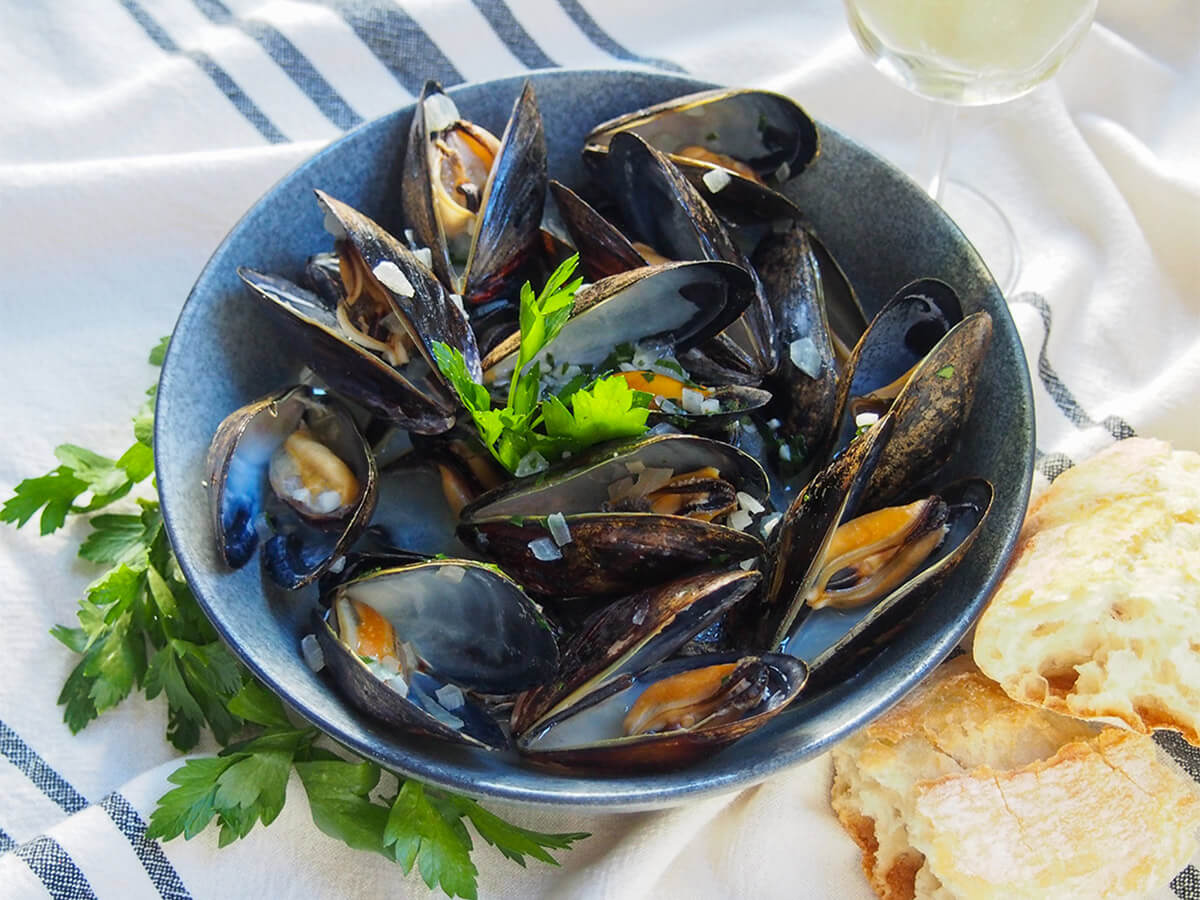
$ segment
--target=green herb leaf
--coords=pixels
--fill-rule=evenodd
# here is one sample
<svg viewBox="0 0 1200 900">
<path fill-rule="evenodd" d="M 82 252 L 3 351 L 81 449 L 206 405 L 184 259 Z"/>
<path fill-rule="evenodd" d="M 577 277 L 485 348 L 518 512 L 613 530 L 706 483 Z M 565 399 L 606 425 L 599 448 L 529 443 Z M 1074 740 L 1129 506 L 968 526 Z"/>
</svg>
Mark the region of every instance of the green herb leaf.
<svg viewBox="0 0 1200 900">
<path fill-rule="evenodd" d="M 145 528 L 140 515 L 122 515 L 109 514 L 94 516 L 89 522 L 93 530 L 80 546 L 79 556 L 93 562 L 103 564 L 130 563 L 145 553 Z"/>
<path fill-rule="evenodd" d="M 954 376 L 954 365 L 947 365 L 936 371 L 936 376 L 940 378 L 948 379 Z"/>
<path fill-rule="evenodd" d="M 218 777 L 214 805 L 228 819 L 234 813 L 233 807 L 242 807 L 248 814 L 239 818 L 236 829 L 238 838 L 245 836 L 253 826 L 256 819 L 268 826 L 276 818 L 284 805 L 287 780 L 291 771 L 292 754 L 278 751 L 263 751 L 248 755 L 223 771 Z"/>
<path fill-rule="evenodd" d="M 524 867 L 526 854 L 551 865 L 559 865 L 556 859 L 547 852 L 547 848 L 556 849 L 569 849 L 573 843 L 591 836 L 587 833 L 543 833 L 519 827 L 491 813 L 472 800 L 450 794 L 449 800 L 456 805 L 460 814 L 468 818 L 481 838 L 501 852 L 506 857 Z"/>
<path fill-rule="evenodd" d="M 430 801 L 419 782 L 405 781 L 389 813 L 383 839 L 407 874 L 415 861 L 426 885 L 431 889 L 439 887 L 450 897 L 460 896 L 472 900 L 477 896 L 476 882 L 477 871 L 470 858 L 471 842 L 465 831 L 454 827 L 458 820 L 449 821 Z"/>
<path fill-rule="evenodd" d="M 171 337 L 172 336 L 168 335 L 161 338 L 160 340 L 151 350 L 148 357 L 148 361 L 151 365 L 158 366 L 162 366 Z"/>
<path fill-rule="evenodd" d="M 239 692 L 230 699 L 228 706 L 230 712 L 244 720 L 267 726 L 290 728 L 291 724 L 283 704 L 277 696 L 255 680 L 249 680 L 244 684 Z"/>
<path fill-rule="evenodd" d="M 356 764 L 338 760 L 296 762 L 295 767 L 305 788 L 314 822 L 323 833 L 340 840 L 355 849 L 372 851 L 391 857 L 385 848 L 384 835 L 389 813 L 387 807 L 371 802 L 367 797 L 379 781 L 380 773 L 378 766 L 367 762 Z"/>
<path fill-rule="evenodd" d="M 181 834 L 189 840 L 204 830 L 216 813 L 215 800 L 220 776 L 240 760 L 236 757 L 208 757 L 190 760 L 168 776 L 168 781 L 179 786 L 161 797 L 151 815 L 145 838 L 169 840 Z"/>
<path fill-rule="evenodd" d="M 72 468 L 65 465 L 43 476 L 24 480 L 16 486 L 14 496 L 8 499 L 0 511 L 0 521 L 15 523 L 19 529 L 40 509 L 44 508 L 40 521 L 40 533 L 44 536 L 52 533 L 61 527 L 76 498 L 88 490 L 88 483 L 76 477 Z"/>
<path fill-rule="evenodd" d="M 578 450 L 611 439 L 636 436 L 644 433 L 649 411 L 621 376 L 611 376 L 597 381 L 589 388 L 576 391 L 570 398 L 571 411 L 557 397 L 549 396 L 543 405 L 543 414 L 547 433 L 550 437 L 566 439 Z"/>
<path fill-rule="evenodd" d="M 146 391 L 147 399 L 139 409 L 133 418 L 134 433 L 137 440 L 148 447 L 152 447 L 153 441 L 153 430 L 157 385 L 153 385 Z"/>
</svg>

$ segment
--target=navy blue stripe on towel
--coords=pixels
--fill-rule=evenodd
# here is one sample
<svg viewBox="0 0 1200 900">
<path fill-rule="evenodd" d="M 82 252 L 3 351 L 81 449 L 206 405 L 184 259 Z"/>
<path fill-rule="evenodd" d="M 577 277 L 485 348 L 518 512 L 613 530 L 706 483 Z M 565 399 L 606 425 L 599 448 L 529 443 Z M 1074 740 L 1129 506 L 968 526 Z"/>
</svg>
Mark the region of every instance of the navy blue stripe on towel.
<svg viewBox="0 0 1200 900">
<path fill-rule="evenodd" d="M 51 768 L 5 723 L 0 722 L 0 754 L 6 758 L 48 797 L 67 813 L 75 813 L 87 807 L 89 802 L 60 775 Z"/>
<path fill-rule="evenodd" d="M 1194 865 L 1189 865 L 1173 879 L 1170 884 L 1171 889 L 1183 900 L 1200 900 L 1200 871 Z"/>
<path fill-rule="evenodd" d="M 21 845 L 14 851 L 39 879 L 54 900 L 95 900 L 96 896 L 83 873 L 62 847 L 54 839 L 44 836 L 40 836 Z"/>
<path fill-rule="evenodd" d="M 16 845 L 15 840 L 0 828 L 0 854 L 6 853 Z"/>
<path fill-rule="evenodd" d="M 406 13 L 397 6 L 376 5 L 372 0 L 321 0 L 327 5 L 336 10 L 364 43 L 404 88 L 414 95 L 418 95 L 426 79 L 435 79 L 445 86 L 462 83 L 465 79 L 421 27 Z"/>
<path fill-rule="evenodd" d="M 559 4 L 580 30 L 598 47 L 617 59 L 649 65 L 659 68 L 677 72 L 685 72 L 682 67 L 670 61 L 639 56 L 621 45 L 600 27 L 578 0 L 558 0 Z"/>
<path fill-rule="evenodd" d="M 313 102 L 329 121 L 342 130 L 348 130 L 360 124 L 363 120 L 290 40 L 275 28 L 267 23 L 237 18 L 220 0 L 192 0 L 201 12 L 216 24 L 238 27 L 256 41 L 281 69 Z"/>
<path fill-rule="evenodd" d="M 191 900 L 191 896 L 158 843 L 145 838 L 146 825 L 132 805 L 120 793 L 111 793 L 100 804 L 127 839 L 163 900 Z"/>
<path fill-rule="evenodd" d="M 136 0 L 118 0 L 151 39 L 164 51 L 170 53 L 180 53 L 196 63 L 239 111 L 259 132 L 270 143 L 284 143 L 288 140 L 223 69 L 219 66 L 204 52 L 192 50 L 181 50 L 167 33 L 145 10 Z"/>
<path fill-rule="evenodd" d="M 511 52 L 526 66 L 533 69 L 557 67 L 556 63 L 548 57 L 513 15 L 504 0 L 472 0 L 473 4 L 489 23 L 493 30 Z"/>
<path fill-rule="evenodd" d="M 1033 307 L 1039 314 L 1043 322 L 1044 335 L 1038 358 L 1038 375 L 1046 390 L 1062 413 L 1078 428 L 1103 427 L 1118 441 L 1135 435 L 1134 429 L 1119 416 L 1109 416 L 1101 422 L 1095 421 L 1082 407 L 1050 363 L 1047 354 L 1047 348 L 1050 337 L 1052 322 L 1052 312 L 1048 303 L 1041 295 L 1031 292 L 1025 292 L 1011 299 L 1011 304 L 1025 304 Z"/>
</svg>

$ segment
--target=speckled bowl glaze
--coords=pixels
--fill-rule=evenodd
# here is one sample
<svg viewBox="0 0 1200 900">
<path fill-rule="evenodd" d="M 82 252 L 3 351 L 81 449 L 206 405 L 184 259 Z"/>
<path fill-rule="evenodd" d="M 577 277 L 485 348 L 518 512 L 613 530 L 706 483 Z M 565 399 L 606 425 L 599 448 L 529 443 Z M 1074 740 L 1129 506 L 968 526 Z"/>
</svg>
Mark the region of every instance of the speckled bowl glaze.
<svg viewBox="0 0 1200 900">
<path fill-rule="evenodd" d="M 161 373 L 155 438 L 158 485 L 170 537 L 187 579 L 216 628 L 241 660 L 299 713 L 347 746 L 400 772 L 466 794 L 534 803 L 573 804 L 631 810 L 662 806 L 750 785 L 818 754 L 890 707 L 950 652 L 976 619 L 1011 553 L 1029 494 L 1034 448 L 1031 390 L 1024 354 L 1001 293 L 975 251 L 937 205 L 899 171 L 822 124 L 820 157 L 788 189 L 853 283 L 870 315 L 900 286 L 919 276 L 937 276 L 958 288 L 966 312 L 986 308 L 995 320 L 994 340 L 963 445 L 948 477 L 983 476 L 997 487 L 991 517 L 971 553 L 942 589 L 871 664 L 844 684 L 805 696 L 761 731 L 686 771 L 634 776 L 549 773 L 532 768 L 515 756 L 463 750 L 391 730 L 352 709 L 299 655 L 300 637 L 310 630 L 311 590 L 290 596 L 265 584 L 257 564 L 230 573 L 216 555 L 203 481 L 205 449 L 225 414 L 293 379 L 304 356 L 250 299 L 234 270 L 240 264 L 297 278 L 308 255 L 331 245 L 311 190 L 321 188 L 393 228 L 400 228 L 396 198 L 401 154 L 412 110 L 411 106 L 363 126 L 322 151 L 282 180 L 249 210 L 212 256 L 183 308 Z M 584 179 L 578 148 L 591 125 L 612 116 L 713 85 L 651 72 L 553 71 L 531 75 L 546 126 L 551 174 L 571 185 Z M 450 92 L 466 116 L 500 133 L 523 77 L 455 88 Z"/>
</svg>

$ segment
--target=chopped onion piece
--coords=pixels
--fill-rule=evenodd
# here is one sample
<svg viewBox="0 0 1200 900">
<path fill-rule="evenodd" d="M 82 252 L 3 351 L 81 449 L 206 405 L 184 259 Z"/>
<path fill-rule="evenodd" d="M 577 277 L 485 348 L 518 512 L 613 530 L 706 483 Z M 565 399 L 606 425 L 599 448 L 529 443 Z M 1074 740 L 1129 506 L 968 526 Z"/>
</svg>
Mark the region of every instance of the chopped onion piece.
<svg viewBox="0 0 1200 900">
<path fill-rule="evenodd" d="M 557 545 L 549 538 L 542 537 L 529 542 L 528 546 L 531 552 L 536 559 L 543 562 L 557 560 L 562 558 L 562 554 Z"/>
<path fill-rule="evenodd" d="M 409 280 L 397 265 L 389 260 L 383 260 L 371 270 L 375 278 L 393 293 L 403 297 L 411 297 L 415 296 L 415 290 Z"/>
<path fill-rule="evenodd" d="M 410 672 L 419 668 L 419 659 L 413 647 L 408 642 L 401 642 L 397 647 L 398 659 L 401 670 L 405 672 Z"/>
<path fill-rule="evenodd" d="M 635 611 L 631 619 L 632 625 L 641 625 L 645 620 L 647 611 L 644 606 L 639 606 Z"/>
<path fill-rule="evenodd" d="M 517 477 L 523 477 L 535 474 L 544 471 L 549 467 L 549 463 L 540 453 L 535 450 L 531 450 L 518 461 L 517 467 L 514 473 Z"/>
<path fill-rule="evenodd" d="M 326 231 L 338 240 L 343 240 L 348 237 L 347 233 L 343 225 L 332 212 L 326 208 L 323 219 L 323 226 Z"/>
<path fill-rule="evenodd" d="M 565 519 L 562 513 L 558 512 L 548 515 L 547 522 L 552 537 L 555 543 L 560 547 L 571 542 L 572 540 L 568 524 Z"/>
<path fill-rule="evenodd" d="M 458 294 L 450 294 L 450 299 L 461 312 L 466 316 L 466 312 L 462 296 Z"/>
<path fill-rule="evenodd" d="M 767 421 L 767 426 L 773 431 L 777 431 L 781 426 L 781 421 L 777 418 L 772 418 Z"/>
<path fill-rule="evenodd" d="M 403 697 L 407 697 L 409 688 L 408 683 L 404 675 L 400 673 L 396 673 L 385 679 L 384 683 Z"/>
<path fill-rule="evenodd" d="M 464 724 L 463 720 L 453 715 L 442 706 L 433 698 L 421 692 L 420 699 L 422 708 L 431 716 L 440 723 L 454 730 L 461 730 Z"/>
<path fill-rule="evenodd" d="M 879 413 L 869 412 L 859 413 L 855 419 L 856 428 L 861 428 L 874 425 L 879 421 Z"/>
<path fill-rule="evenodd" d="M 782 518 L 782 513 L 774 512 L 765 517 L 761 522 L 760 526 L 763 537 L 768 538 Z"/>
<path fill-rule="evenodd" d="M 415 246 L 416 240 L 414 229 L 409 228 L 405 228 L 403 232 L 406 243 L 411 247 Z"/>
<path fill-rule="evenodd" d="M 432 250 L 427 247 L 422 247 L 413 251 L 414 254 L 426 268 L 432 269 Z"/>
<path fill-rule="evenodd" d="M 622 499 L 627 496 L 632 492 L 635 480 L 631 477 L 619 479 L 608 486 L 608 499 L 611 501 Z"/>
<path fill-rule="evenodd" d="M 779 448 L 779 456 L 781 460 L 789 462 L 792 460 L 792 455 L 790 446 L 787 444 L 781 444 Z"/>
<path fill-rule="evenodd" d="M 645 433 L 647 437 L 655 436 L 676 434 L 680 433 L 680 429 L 668 422 L 659 422 Z"/>
<path fill-rule="evenodd" d="M 435 696 L 439 704 L 448 709 L 460 709 L 464 704 L 464 696 L 462 690 L 457 686 L 453 684 L 446 684 L 441 687 L 435 692 Z"/>
<path fill-rule="evenodd" d="M 739 563 L 739 566 L 742 570 L 747 571 L 753 567 L 756 560 L 753 558 L 744 560 Z"/>
<path fill-rule="evenodd" d="M 644 471 L 646 467 L 642 461 L 638 460 L 633 460 L 625 463 L 625 466 L 628 472 L 635 475 Z"/>
<path fill-rule="evenodd" d="M 740 507 L 746 510 L 752 514 L 756 514 L 764 512 L 765 508 L 757 499 L 748 493 L 740 490 L 736 495 Z"/>
<path fill-rule="evenodd" d="M 822 365 L 820 353 L 811 337 L 806 336 L 791 342 L 789 349 L 789 355 L 792 362 L 798 369 L 813 379 L 817 378 L 821 371 Z"/>
<path fill-rule="evenodd" d="M 663 487 L 674 475 L 674 470 L 669 468 L 646 467 L 638 476 L 633 492 L 636 496 L 643 497 Z"/>
<path fill-rule="evenodd" d="M 327 514 L 336 510 L 342 505 L 340 493 L 336 490 L 326 490 L 317 495 L 312 501 L 310 507 L 316 514 Z"/>
<path fill-rule="evenodd" d="M 713 397 L 704 399 L 701 405 L 701 413 L 705 415 L 713 415 L 721 412 L 721 403 L 719 398 Z"/>
<path fill-rule="evenodd" d="M 461 583 L 466 574 L 466 570 L 463 566 L 455 565 L 443 565 L 438 568 L 437 575 L 455 584 Z"/>
<path fill-rule="evenodd" d="M 323 651 L 315 635 L 307 634 L 301 639 L 301 651 L 304 661 L 313 672 L 319 672 L 325 667 L 325 661 Z"/>
<path fill-rule="evenodd" d="M 681 393 L 681 403 L 683 408 L 687 413 L 695 415 L 701 413 L 703 400 L 705 399 L 703 393 L 690 388 L 684 387 Z"/>
<path fill-rule="evenodd" d="M 729 527 L 733 528 L 739 531 L 744 531 L 752 524 L 753 519 L 750 513 L 742 509 L 738 509 L 729 515 L 728 522 Z"/>
<path fill-rule="evenodd" d="M 460 116 L 456 106 L 450 98 L 441 92 L 428 95 L 423 104 L 426 129 L 430 135 L 444 130 L 459 120 Z"/>
<path fill-rule="evenodd" d="M 344 570 L 346 563 L 346 557 L 343 555 L 337 557 L 329 566 L 327 570 L 330 573 L 335 575 L 339 574 Z"/>
<path fill-rule="evenodd" d="M 790 177 L 791 173 L 789 164 L 785 161 L 782 161 L 774 174 L 779 182 L 786 182 Z"/>
<path fill-rule="evenodd" d="M 732 179 L 730 173 L 723 168 L 713 168 L 705 173 L 702 177 L 703 182 L 712 194 L 716 194 L 728 186 Z"/>
</svg>

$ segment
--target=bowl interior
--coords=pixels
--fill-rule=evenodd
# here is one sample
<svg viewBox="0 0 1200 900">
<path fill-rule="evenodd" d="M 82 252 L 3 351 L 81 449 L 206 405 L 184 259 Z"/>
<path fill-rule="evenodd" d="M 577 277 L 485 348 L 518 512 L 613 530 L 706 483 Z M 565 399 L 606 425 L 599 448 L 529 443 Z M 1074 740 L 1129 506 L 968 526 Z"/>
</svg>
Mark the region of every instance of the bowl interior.
<svg viewBox="0 0 1200 900">
<path fill-rule="evenodd" d="M 627 809 L 648 808 L 750 784 L 820 752 L 891 705 L 952 650 L 979 613 L 1011 550 L 1023 515 L 1032 473 L 1033 431 L 1031 390 L 1024 355 L 1003 298 L 975 251 L 938 207 L 904 175 L 828 127 L 820 126 L 821 155 L 807 171 L 790 182 L 789 191 L 850 279 L 870 315 L 904 283 L 925 275 L 943 279 L 957 288 L 967 313 L 984 308 L 994 317 L 994 339 L 962 447 L 947 477 L 984 476 L 996 486 L 994 509 L 971 553 L 939 593 L 915 614 L 904 631 L 865 669 L 852 679 L 798 702 L 766 728 L 691 769 L 652 775 L 561 775 L 533 769 L 514 756 L 468 751 L 393 731 L 347 706 L 324 676 L 311 672 L 299 655 L 300 638 L 309 631 L 314 591 L 288 594 L 265 584 L 257 564 L 229 573 L 216 556 L 203 480 L 205 450 L 217 425 L 230 411 L 292 381 L 306 357 L 247 295 L 234 270 L 240 264 L 297 278 L 308 255 L 331 246 L 311 190 L 318 187 L 393 228 L 400 228 L 397 194 L 399 162 L 412 110 L 408 107 L 353 131 L 287 176 L 260 200 L 230 232 L 199 278 L 180 315 L 160 379 L 155 440 L 158 484 L 169 534 L 187 579 L 215 626 L 243 662 L 306 718 L 349 747 L 400 772 L 468 794 L 531 802 L 588 804 Z M 678 77 L 645 72 L 556 71 L 532 75 L 548 136 L 550 173 L 570 185 L 583 182 L 579 150 L 590 126 L 606 118 L 712 85 Z M 499 133 L 524 80 L 513 78 L 451 90 L 464 115 Z"/>
</svg>

